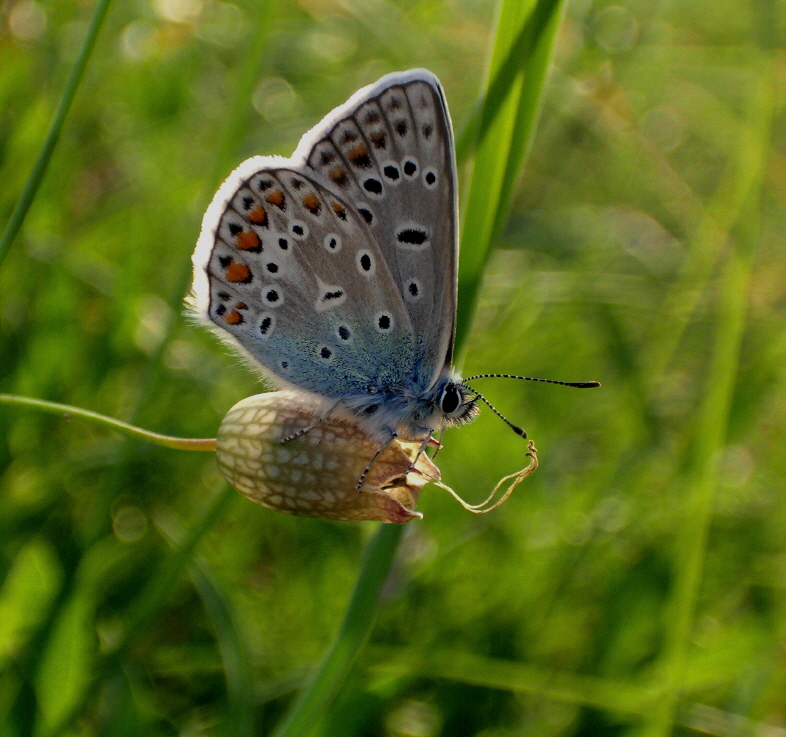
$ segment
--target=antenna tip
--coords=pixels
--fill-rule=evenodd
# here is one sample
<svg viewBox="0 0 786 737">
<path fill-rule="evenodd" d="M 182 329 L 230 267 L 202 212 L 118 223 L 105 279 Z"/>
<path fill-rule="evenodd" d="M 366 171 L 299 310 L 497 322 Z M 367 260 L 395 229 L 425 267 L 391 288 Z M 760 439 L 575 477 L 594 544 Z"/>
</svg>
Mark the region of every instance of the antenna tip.
<svg viewBox="0 0 786 737">
<path fill-rule="evenodd" d="M 596 381 L 589 381 L 587 382 L 580 382 L 572 384 L 571 385 L 577 388 L 596 388 L 601 386 L 600 382 Z"/>
<path fill-rule="evenodd" d="M 511 424 L 512 425 L 510 425 L 514 432 L 521 437 L 526 439 L 527 435 L 526 431 L 519 427 Z"/>
</svg>

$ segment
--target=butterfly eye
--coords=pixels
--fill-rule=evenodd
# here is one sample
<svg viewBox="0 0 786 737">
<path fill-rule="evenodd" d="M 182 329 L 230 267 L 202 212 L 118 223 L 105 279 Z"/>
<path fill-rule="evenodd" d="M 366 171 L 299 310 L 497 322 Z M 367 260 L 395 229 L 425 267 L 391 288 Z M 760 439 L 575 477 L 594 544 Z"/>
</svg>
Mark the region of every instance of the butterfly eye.
<svg viewBox="0 0 786 737">
<path fill-rule="evenodd" d="M 461 396 L 455 384 L 450 383 L 446 386 L 440 398 L 440 407 L 445 414 L 449 415 L 456 411 L 461 404 Z"/>
</svg>

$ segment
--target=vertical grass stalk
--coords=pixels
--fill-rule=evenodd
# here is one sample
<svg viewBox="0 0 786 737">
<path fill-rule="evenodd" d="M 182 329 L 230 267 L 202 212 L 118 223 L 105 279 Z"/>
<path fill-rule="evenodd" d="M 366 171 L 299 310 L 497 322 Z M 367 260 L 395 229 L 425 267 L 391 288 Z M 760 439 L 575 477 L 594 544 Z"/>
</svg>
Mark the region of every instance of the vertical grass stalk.
<svg viewBox="0 0 786 737">
<path fill-rule="evenodd" d="M 55 112 L 51 125 L 34 166 L 0 240 L 0 266 L 22 226 L 45 174 L 61 133 L 70 108 L 84 75 L 85 69 L 94 49 L 96 41 L 112 0 L 99 0 L 89 26 L 78 57 L 71 71 L 62 97 Z"/>
<path fill-rule="evenodd" d="M 759 82 L 752 90 L 738 152 L 739 160 L 734 163 L 741 179 L 751 183 L 748 196 L 742 204 L 734 238 L 726 247 L 726 259 L 717 289 L 715 331 L 712 357 L 705 384 L 707 388 L 700 410 L 692 447 L 686 486 L 687 496 L 682 526 L 677 543 L 674 587 L 667 613 L 666 641 L 661 666 L 665 694 L 646 733 L 654 737 L 665 737 L 673 732 L 681 690 L 685 679 L 715 493 L 719 478 L 719 456 L 726 438 L 749 296 L 749 286 L 755 246 L 758 235 L 759 204 L 768 152 L 773 104 L 772 70 L 765 64 Z"/>
</svg>

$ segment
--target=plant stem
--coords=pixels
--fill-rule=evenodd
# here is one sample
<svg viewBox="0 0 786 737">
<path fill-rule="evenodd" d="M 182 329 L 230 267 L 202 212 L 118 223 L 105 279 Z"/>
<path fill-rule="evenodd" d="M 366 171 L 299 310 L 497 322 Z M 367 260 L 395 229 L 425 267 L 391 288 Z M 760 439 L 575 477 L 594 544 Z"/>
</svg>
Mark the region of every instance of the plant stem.
<svg viewBox="0 0 786 737">
<path fill-rule="evenodd" d="M 69 419 L 73 416 L 80 417 L 114 429 L 123 434 L 150 442 L 160 446 L 179 450 L 200 451 L 215 451 L 216 445 L 216 440 L 212 438 L 201 439 L 195 438 L 182 438 L 158 434 L 91 411 L 68 405 L 30 398 L 6 394 L 0 394 L 0 404 L 5 404 L 29 407 L 53 414 L 62 414 Z"/>
</svg>

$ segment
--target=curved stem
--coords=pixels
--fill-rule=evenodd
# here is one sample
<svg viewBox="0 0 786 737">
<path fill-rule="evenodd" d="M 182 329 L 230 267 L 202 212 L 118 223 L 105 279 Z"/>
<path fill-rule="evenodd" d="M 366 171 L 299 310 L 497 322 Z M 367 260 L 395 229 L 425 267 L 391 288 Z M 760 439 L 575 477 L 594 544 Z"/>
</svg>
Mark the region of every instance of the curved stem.
<svg viewBox="0 0 786 737">
<path fill-rule="evenodd" d="M 196 438 L 182 438 L 155 433 L 91 411 L 68 405 L 30 398 L 6 394 L 0 394 L 0 404 L 5 404 L 29 407 L 53 414 L 62 414 L 68 419 L 74 416 L 89 420 L 111 428 L 123 434 L 150 442 L 160 446 L 179 450 L 200 451 L 215 451 L 217 441 L 213 438 L 200 439 Z"/>
</svg>

